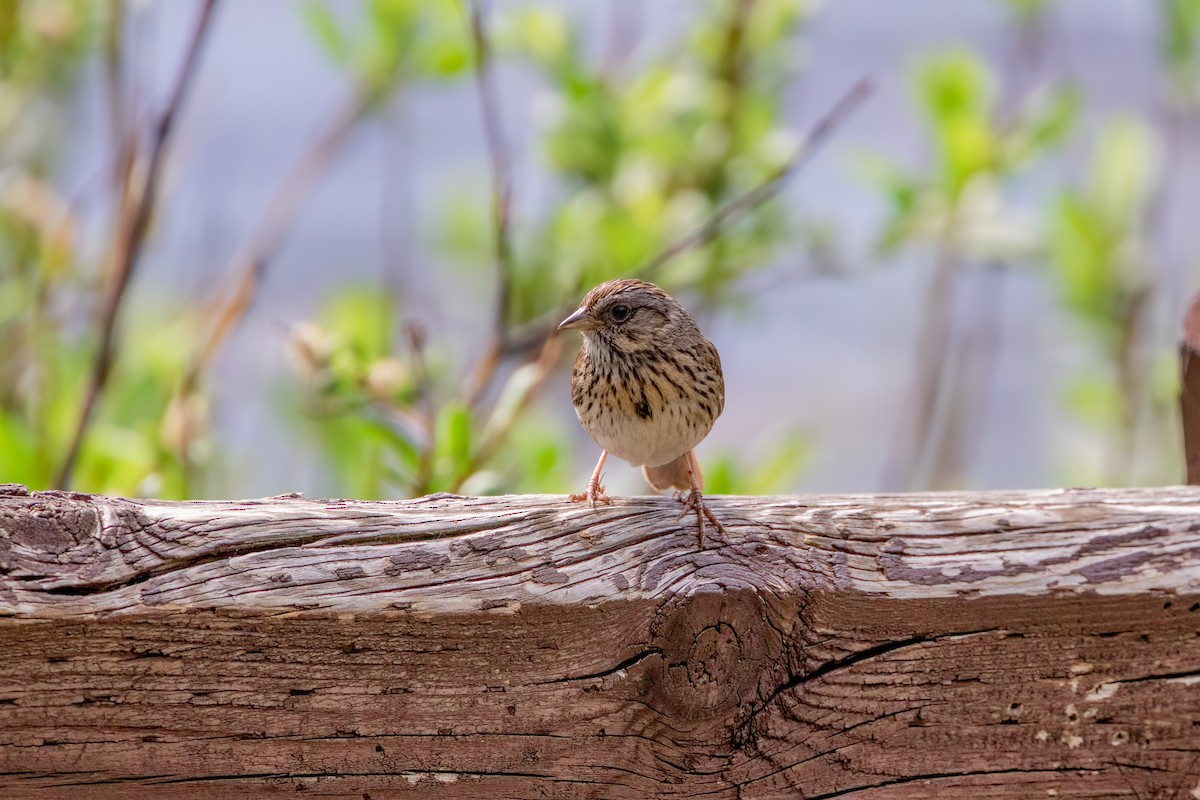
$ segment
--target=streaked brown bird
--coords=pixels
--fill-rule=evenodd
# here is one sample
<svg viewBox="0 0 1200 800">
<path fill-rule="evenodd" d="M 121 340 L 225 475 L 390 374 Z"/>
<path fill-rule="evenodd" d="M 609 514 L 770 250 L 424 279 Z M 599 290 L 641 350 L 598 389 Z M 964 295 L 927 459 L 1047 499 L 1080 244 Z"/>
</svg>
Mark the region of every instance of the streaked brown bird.
<svg viewBox="0 0 1200 800">
<path fill-rule="evenodd" d="M 702 548 L 705 517 L 723 532 L 723 527 L 702 500 L 702 473 L 693 450 L 706 436 L 724 407 L 724 384 L 719 355 L 712 343 L 700 331 L 694 319 L 676 300 L 655 285 L 637 279 L 618 279 L 594 287 L 583 299 L 580 307 L 559 325 L 559 329 L 578 329 L 584 338 L 572 373 L 572 400 L 581 425 L 603 450 L 584 493 L 570 496 L 572 501 L 612 503 L 600 482 L 603 466 L 610 453 L 640 467 L 654 490 L 680 489 L 685 512 L 695 510 Z"/>
</svg>

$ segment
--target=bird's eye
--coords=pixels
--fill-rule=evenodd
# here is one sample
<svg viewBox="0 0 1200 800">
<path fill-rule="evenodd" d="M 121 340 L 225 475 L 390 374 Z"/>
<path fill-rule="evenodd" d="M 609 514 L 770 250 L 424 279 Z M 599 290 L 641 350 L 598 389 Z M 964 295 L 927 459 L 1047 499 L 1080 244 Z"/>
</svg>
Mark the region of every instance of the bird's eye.
<svg viewBox="0 0 1200 800">
<path fill-rule="evenodd" d="M 622 322 L 628 319 L 631 314 L 631 310 L 629 306 L 621 304 L 614 306 L 611 310 L 611 314 L 614 320 L 618 322 Z"/>
</svg>

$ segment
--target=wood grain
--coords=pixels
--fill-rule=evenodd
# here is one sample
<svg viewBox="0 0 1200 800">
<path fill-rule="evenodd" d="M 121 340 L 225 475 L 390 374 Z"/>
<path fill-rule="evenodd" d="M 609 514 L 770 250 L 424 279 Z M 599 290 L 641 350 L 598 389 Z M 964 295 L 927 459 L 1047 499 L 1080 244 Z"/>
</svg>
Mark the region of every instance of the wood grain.
<svg viewBox="0 0 1200 800">
<path fill-rule="evenodd" d="M 694 525 L 669 498 L 629 498 L 595 510 L 554 497 L 469 498 L 440 495 L 395 504 L 277 498 L 231 502 L 168 503 L 0 488 L 0 797 L 338 797 L 757 798 L 1200 798 L 1200 488 L 708 499 L 729 532 L 697 553 Z"/>
</svg>

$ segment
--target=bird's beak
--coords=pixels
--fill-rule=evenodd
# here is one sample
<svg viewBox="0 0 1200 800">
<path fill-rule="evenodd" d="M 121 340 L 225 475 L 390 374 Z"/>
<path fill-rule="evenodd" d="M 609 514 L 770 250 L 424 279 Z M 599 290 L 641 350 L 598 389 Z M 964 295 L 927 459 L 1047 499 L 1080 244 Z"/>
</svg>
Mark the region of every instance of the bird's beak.
<svg viewBox="0 0 1200 800">
<path fill-rule="evenodd" d="M 587 313 L 586 309 L 581 307 L 561 322 L 558 326 L 558 330 L 561 330 L 584 327 L 591 320 Z"/>
</svg>

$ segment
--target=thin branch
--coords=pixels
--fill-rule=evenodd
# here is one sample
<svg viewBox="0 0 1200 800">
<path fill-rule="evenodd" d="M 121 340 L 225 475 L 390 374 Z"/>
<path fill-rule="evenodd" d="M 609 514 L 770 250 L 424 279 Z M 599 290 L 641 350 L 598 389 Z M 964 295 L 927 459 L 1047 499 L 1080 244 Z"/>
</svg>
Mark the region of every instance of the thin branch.
<svg viewBox="0 0 1200 800">
<path fill-rule="evenodd" d="M 109 262 L 110 287 L 100 314 L 100 343 L 92 364 L 85 395 L 66 455 L 54 483 L 61 489 L 69 486 L 82 443 L 97 404 L 106 387 L 116 356 L 116 323 L 127 288 L 139 262 L 150 217 L 155 205 L 163 157 L 172 134 L 177 116 L 186 98 L 196 72 L 203 43 L 209 30 L 217 0 L 205 0 L 198 15 L 185 56 L 167 101 L 154 126 L 143 178 L 137 187 L 127 182 Z"/>
<path fill-rule="evenodd" d="M 500 106 L 491 68 L 491 49 L 483 17 L 482 0 L 474 0 L 471 4 L 471 26 L 475 52 L 475 75 L 492 175 L 492 216 L 494 231 L 494 256 L 499 285 L 495 324 L 496 337 L 502 337 L 505 332 L 513 271 L 513 263 L 510 228 L 512 188 L 511 156 L 504 137 Z"/>
<path fill-rule="evenodd" d="M 381 140 L 381 168 L 384 176 L 380 183 L 380 223 L 381 283 L 388 296 L 397 300 L 403 296 L 406 276 L 411 275 L 413 262 L 412 245 L 414 238 L 414 183 L 408 110 L 401 94 L 380 108 Z M 387 335 L 390 342 L 391 331 L 387 330 Z"/>
<path fill-rule="evenodd" d="M 104 41 L 104 77 L 112 146 L 115 156 L 110 175 L 114 195 L 124 192 L 125 182 L 129 175 L 128 161 L 135 144 L 134 139 L 126 134 L 126 116 L 122 66 L 122 56 L 124 47 L 125 7 L 121 0 L 109 0 L 108 18 Z"/>
<path fill-rule="evenodd" d="M 497 278 L 496 300 L 492 339 L 485 353 L 467 381 L 465 393 L 467 405 L 473 406 L 490 383 L 500 362 L 508 334 L 508 320 L 514 270 L 510 228 L 512 195 L 513 191 L 511 157 L 504 135 L 499 101 L 491 67 L 491 48 L 487 33 L 482 0 L 472 0 L 470 7 L 470 23 L 475 52 L 475 76 L 492 176 L 492 215 L 494 262 Z"/>
<path fill-rule="evenodd" d="M 632 0 L 611 0 L 608 4 L 608 22 L 604 43 L 603 72 L 610 79 L 617 79 L 620 70 L 628 60 L 630 55 L 638 44 L 641 37 L 642 20 L 640 5 Z"/>
<path fill-rule="evenodd" d="M 899 414 L 895 437 L 881 479 L 881 491 L 897 491 L 910 489 L 919 482 L 915 479 L 936 432 L 937 422 L 944 417 L 946 379 L 954 351 L 951 345 L 954 340 L 954 321 L 952 311 L 952 292 L 959 268 L 958 250 L 954 237 L 957 223 L 952 209 L 939 244 L 932 274 L 923 307 L 909 386 Z"/>
<path fill-rule="evenodd" d="M 772 173 L 760 184 L 722 206 L 699 227 L 670 245 L 636 271 L 634 275 L 644 278 L 652 277 L 663 267 L 679 255 L 707 244 L 716 238 L 727 224 L 755 209 L 774 196 L 788 180 L 807 165 L 831 135 L 873 90 L 872 81 L 864 78 L 854 85 L 825 116 L 816 123 L 795 154 Z"/>
<path fill-rule="evenodd" d="M 270 262 L 299 210 L 317 180 L 330 165 L 370 104 L 369 96 L 356 93 L 298 159 L 280 185 L 257 223 L 233 257 L 227 270 L 235 287 L 226 301 L 212 312 L 215 318 L 208 340 L 190 365 L 184 379 L 183 393 L 192 392 L 228 337 L 238 326 L 251 306 Z"/>
<path fill-rule="evenodd" d="M 723 85 L 722 93 L 725 97 L 724 107 L 719 119 L 724 141 L 721 161 L 727 162 L 736 150 L 738 143 L 737 120 L 744 104 L 748 66 L 746 54 L 746 30 L 753 12 L 754 0 L 735 0 L 731 6 L 728 20 L 724 25 L 722 48 L 715 67 L 716 76 Z M 701 183 L 708 197 L 718 200 L 725 195 L 729 177 L 728 163 L 723 163 L 708 171 Z M 720 248 L 715 248 L 713 263 L 721 261 Z"/>
<path fill-rule="evenodd" d="M 949 488 L 958 483 L 967 482 L 972 459 L 977 459 L 990 416 L 987 412 L 987 404 L 994 397 L 998 362 L 1003 343 L 1006 282 L 1009 276 L 1007 264 L 991 263 L 985 269 L 977 270 L 969 284 L 973 290 L 972 306 L 974 310 L 969 319 L 963 321 L 964 329 L 954 342 L 947 358 L 950 369 L 947 379 L 952 402 L 948 402 L 939 442 L 933 452 L 929 474 L 931 488 Z"/>
</svg>

